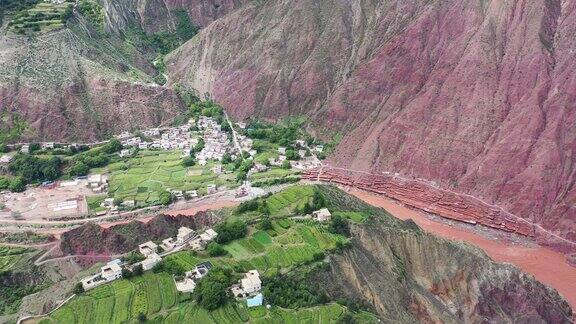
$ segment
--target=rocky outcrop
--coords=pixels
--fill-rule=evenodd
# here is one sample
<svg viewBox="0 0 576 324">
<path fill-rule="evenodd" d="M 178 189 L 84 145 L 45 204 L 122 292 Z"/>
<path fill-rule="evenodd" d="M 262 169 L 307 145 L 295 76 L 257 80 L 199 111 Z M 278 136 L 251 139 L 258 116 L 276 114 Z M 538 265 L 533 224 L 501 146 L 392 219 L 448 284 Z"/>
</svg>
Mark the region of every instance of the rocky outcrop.
<svg viewBox="0 0 576 324">
<path fill-rule="evenodd" d="M 61 237 L 60 248 L 63 253 L 70 255 L 112 255 L 125 253 L 138 248 L 139 244 L 151 240 L 155 241 L 164 239 L 170 237 L 175 237 L 179 227 L 185 226 L 194 229 L 198 229 L 208 225 L 214 224 L 217 219 L 211 212 L 199 212 L 193 216 L 172 216 L 160 215 L 145 223 L 137 221 L 133 221 L 129 223 L 116 225 L 108 228 L 103 228 L 97 224 L 89 223 L 82 226 L 63 233 Z"/>
<path fill-rule="evenodd" d="M 81 141 L 97 140 L 123 131 L 162 124 L 169 121 L 185 109 L 179 98 L 171 89 L 154 84 L 151 79 L 156 71 L 137 50 L 121 43 L 118 39 L 101 37 L 93 32 L 79 16 L 67 29 L 30 38 L 10 35 L 0 36 L 0 112 L 13 112 L 23 117 L 28 124 L 28 131 L 22 140 L 31 139 Z"/>
<path fill-rule="evenodd" d="M 274 119 L 288 115 L 306 115 L 317 130 L 329 134 L 340 133 L 344 137 L 332 155 L 332 162 L 338 166 L 380 174 L 384 171 L 435 182 L 440 188 L 471 195 L 540 226 L 567 240 L 576 242 L 576 157 L 576 115 L 574 111 L 576 96 L 575 39 L 571 36 L 576 25 L 576 2 L 553 0 L 522 1 L 390 1 L 383 3 L 364 0 L 340 1 L 282 0 L 251 3 L 215 21 L 168 58 L 171 81 L 196 89 L 200 94 L 209 93 L 237 118 L 262 117 Z"/>
<path fill-rule="evenodd" d="M 567 302 L 555 291 L 543 285 L 530 276 L 509 265 L 494 263 L 480 250 L 466 244 L 452 242 L 429 235 L 416 228 L 413 222 L 395 230 L 374 219 L 369 225 L 352 227 L 352 246 L 340 255 L 332 255 L 328 271 L 318 273 L 315 279 L 331 298 L 347 300 L 351 303 L 369 305 L 384 322 L 420 323 L 571 323 L 572 311 Z"/>
</svg>

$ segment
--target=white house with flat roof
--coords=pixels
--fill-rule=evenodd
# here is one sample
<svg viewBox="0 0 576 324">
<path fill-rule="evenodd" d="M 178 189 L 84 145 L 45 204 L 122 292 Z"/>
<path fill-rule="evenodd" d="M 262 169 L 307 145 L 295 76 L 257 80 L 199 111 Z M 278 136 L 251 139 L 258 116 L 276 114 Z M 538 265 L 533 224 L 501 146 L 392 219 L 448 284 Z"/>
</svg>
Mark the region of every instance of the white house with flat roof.
<svg viewBox="0 0 576 324">
<path fill-rule="evenodd" d="M 2 155 L 4 156 L 0 157 L 0 164 L 5 164 L 9 163 L 12 159 L 13 157 L 9 155 Z"/>
<path fill-rule="evenodd" d="M 178 245 L 181 245 L 185 243 L 189 240 L 196 235 L 195 231 L 189 228 L 185 227 L 180 227 L 178 230 L 177 239 L 176 241 Z"/>
<path fill-rule="evenodd" d="M 217 237 L 218 233 L 211 228 L 208 228 L 205 232 L 200 235 L 201 240 L 207 243 L 213 240 Z"/>
<path fill-rule="evenodd" d="M 322 208 L 322 209 L 315 211 L 312 214 L 312 218 L 318 221 L 322 222 L 330 220 L 331 216 L 331 214 L 327 208 Z"/>
<path fill-rule="evenodd" d="M 247 297 L 254 294 L 259 292 L 262 288 L 261 285 L 262 283 L 259 274 L 258 270 L 251 270 L 245 274 L 243 278 L 239 282 L 239 284 L 232 286 L 231 291 L 235 297 Z"/>
<path fill-rule="evenodd" d="M 146 259 L 142 261 L 141 260 L 142 269 L 145 271 L 152 269 L 155 265 L 161 261 L 162 259 L 158 254 L 154 253 L 151 253 L 153 254 L 148 255 Z"/>
<path fill-rule="evenodd" d="M 115 263 L 108 263 L 107 265 L 101 268 L 101 275 L 105 280 L 109 282 L 118 279 L 122 277 L 122 270 L 119 264 Z"/>
<path fill-rule="evenodd" d="M 176 243 L 172 237 L 168 238 L 163 240 L 161 245 L 160 245 L 165 252 L 170 251 L 175 248 Z"/>
<path fill-rule="evenodd" d="M 175 281 L 176 289 L 181 292 L 186 293 L 191 292 L 195 289 L 196 285 L 196 284 L 192 278 L 185 277 L 184 280 L 180 281 Z"/>
<path fill-rule="evenodd" d="M 29 152 L 29 147 L 31 147 L 27 144 L 25 144 L 21 146 L 21 153 L 23 153 L 28 154 Z"/>
<path fill-rule="evenodd" d="M 139 245 L 139 250 L 141 254 L 147 257 L 148 256 L 152 254 L 157 252 L 157 244 L 151 241 L 149 241 Z"/>
</svg>

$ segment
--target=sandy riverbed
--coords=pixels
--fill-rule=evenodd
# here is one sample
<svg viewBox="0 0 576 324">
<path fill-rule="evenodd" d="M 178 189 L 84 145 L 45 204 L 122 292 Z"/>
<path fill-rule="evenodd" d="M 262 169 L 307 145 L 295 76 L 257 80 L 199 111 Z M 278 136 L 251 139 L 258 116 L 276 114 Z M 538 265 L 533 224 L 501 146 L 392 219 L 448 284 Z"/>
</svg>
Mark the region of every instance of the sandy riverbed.
<svg viewBox="0 0 576 324">
<path fill-rule="evenodd" d="M 405 220 L 411 218 L 422 228 L 426 231 L 446 238 L 468 242 L 484 250 L 490 257 L 499 262 L 507 262 L 515 265 L 524 271 L 533 275 L 540 281 L 558 290 L 568 301 L 575 310 L 576 308 L 576 268 L 567 264 L 564 255 L 543 247 L 537 246 L 530 247 L 524 246 L 511 246 L 499 241 L 491 240 L 470 231 L 431 220 L 420 212 L 403 206 L 388 198 L 359 190 L 351 190 L 350 193 L 372 205 L 384 208 L 397 218 Z"/>
</svg>

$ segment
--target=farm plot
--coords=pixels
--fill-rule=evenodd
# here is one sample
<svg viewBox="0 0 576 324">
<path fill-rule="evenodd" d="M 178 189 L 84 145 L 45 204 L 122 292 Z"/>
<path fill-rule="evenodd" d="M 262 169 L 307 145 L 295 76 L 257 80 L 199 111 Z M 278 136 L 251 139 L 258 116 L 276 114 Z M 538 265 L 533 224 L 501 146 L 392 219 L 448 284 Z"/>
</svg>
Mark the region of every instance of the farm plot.
<svg viewBox="0 0 576 324">
<path fill-rule="evenodd" d="M 158 205 L 160 193 L 166 190 L 196 190 L 201 194 L 206 194 L 206 185 L 213 184 L 222 187 L 232 188 L 237 186 L 234 174 L 215 174 L 212 170 L 212 165 L 185 167 L 181 164 L 182 160 L 180 152 L 152 151 L 144 151 L 124 162 L 125 167 L 113 170 L 110 176 L 110 192 L 114 198 L 125 200 L 135 200 L 138 206 Z"/>
<path fill-rule="evenodd" d="M 24 248 L 0 247 L 0 273 L 6 272 L 25 264 L 29 260 L 35 256 L 38 252 L 36 250 Z"/>
<path fill-rule="evenodd" d="M 305 203 L 310 201 L 314 195 L 315 187 L 313 186 L 294 186 L 288 188 L 269 197 L 267 200 L 268 205 L 270 209 L 270 213 L 275 216 L 285 216 L 290 213 L 296 208 L 302 207 Z"/>
<path fill-rule="evenodd" d="M 129 280 L 119 280 L 107 285 L 100 286 L 80 296 L 74 298 L 67 304 L 49 316 L 54 323 L 122 323 L 136 318 L 142 313 L 149 316 L 174 307 L 177 299 L 177 293 L 171 277 L 167 274 L 155 274 L 148 272 L 142 276 Z"/>
<path fill-rule="evenodd" d="M 243 304 L 237 303 L 230 303 L 222 307 L 213 311 L 207 311 L 191 303 L 173 310 L 166 315 L 152 318 L 152 322 L 169 324 L 176 323 L 212 323 L 216 324 L 241 323 L 317 323 L 336 323 L 342 316 L 345 312 L 345 308 L 337 304 L 330 304 L 317 306 L 298 310 L 275 307 L 267 310 L 264 306 L 247 309 Z M 366 317 L 368 323 L 375 322 L 375 318 Z"/>
</svg>

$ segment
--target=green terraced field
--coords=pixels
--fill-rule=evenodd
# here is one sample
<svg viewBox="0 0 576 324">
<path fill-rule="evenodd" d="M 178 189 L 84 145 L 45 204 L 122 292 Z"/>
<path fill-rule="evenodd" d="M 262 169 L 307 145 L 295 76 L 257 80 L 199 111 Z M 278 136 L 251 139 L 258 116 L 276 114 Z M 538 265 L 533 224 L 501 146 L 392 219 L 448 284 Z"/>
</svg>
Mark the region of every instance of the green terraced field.
<svg viewBox="0 0 576 324">
<path fill-rule="evenodd" d="M 26 262 L 35 256 L 39 252 L 31 249 L 23 248 L 1 247 L 0 245 L 0 273 L 12 270 L 18 267 L 18 266 L 26 264 Z"/>
<path fill-rule="evenodd" d="M 156 151 L 143 151 L 137 156 L 128 160 L 128 162 L 120 162 L 112 164 L 107 168 L 111 171 L 110 179 L 110 192 L 114 198 L 119 198 L 123 200 L 136 200 L 138 206 L 142 206 L 158 204 L 159 194 L 166 189 L 182 190 L 198 190 L 199 194 L 205 194 L 207 185 L 212 184 L 233 188 L 237 186 L 234 174 L 216 174 L 212 172 L 213 164 L 209 163 L 205 166 L 199 166 L 185 167 L 181 165 L 182 160 L 180 151 L 176 152 Z"/>
<path fill-rule="evenodd" d="M 262 272 L 273 271 L 278 267 L 289 268 L 314 260 L 315 255 L 335 248 L 338 241 L 346 241 L 344 237 L 330 233 L 318 224 L 308 224 L 298 223 L 288 220 L 280 220 L 287 228 L 280 226 L 278 220 L 272 223 L 276 229 L 274 238 L 266 232 L 259 231 L 248 237 L 228 243 L 224 247 L 228 252 L 230 256 L 215 258 L 201 258 L 193 255 L 187 251 L 178 252 L 167 257 L 187 269 L 193 268 L 196 264 L 208 260 L 214 264 L 232 266 L 240 265 L 245 269 L 257 269 Z"/>
<path fill-rule="evenodd" d="M 345 308 L 337 304 L 330 304 L 296 310 L 274 307 L 268 310 L 263 306 L 249 309 L 239 304 L 229 304 L 215 311 L 209 312 L 192 304 L 189 304 L 184 307 L 175 310 L 165 315 L 159 316 L 152 318 L 152 322 L 163 323 L 200 323 L 204 324 L 231 323 L 310 323 L 336 323 L 339 318 L 344 314 Z M 376 322 L 374 318 L 365 317 L 367 323 L 372 322 Z"/>
<path fill-rule="evenodd" d="M 23 12 L 17 14 L 11 22 L 10 20 L 10 27 L 12 31 L 19 33 L 24 33 L 32 31 L 37 32 L 45 32 L 63 28 L 65 25 L 66 14 L 67 8 L 72 7 L 71 3 L 56 4 L 49 2 L 40 2 L 34 7 Z"/>
<path fill-rule="evenodd" d="M 75 298 L 42 321 L 44 323 L 100 323 L 104 324 L 125 322 L 131 319 L 136 319 L 141 312 L 149 316 L 174 307 L 178 296 L 172 278 L 166 273 L 156 274 L 147 272 L 143 276 L 128 280 L 120 280 L 96 288 L 82 295 Z"/>
<path fill-rule="evenodd" d="M 268 205 L 270 208 L 270 213 L 276 217 L 279 216 L 285 216 L 291 213 L 296 207 L 300 207 L 311 200 L 314 194 L 315 186 L 293 186 L 273 195 L 267 199 Z"/>
</svg>

